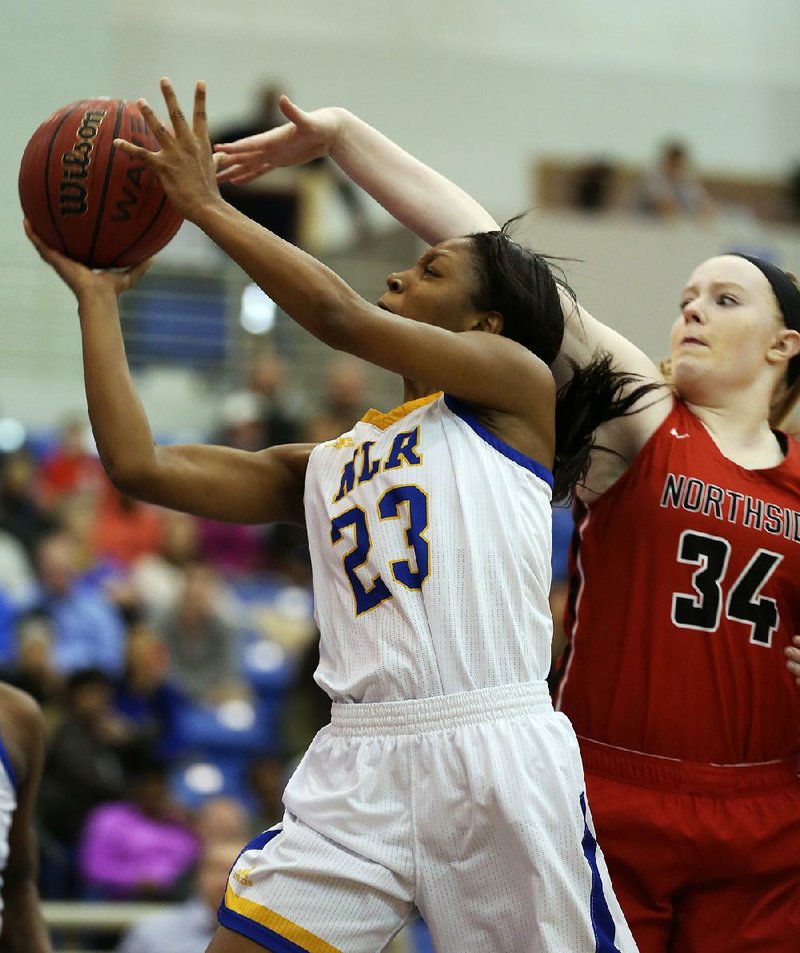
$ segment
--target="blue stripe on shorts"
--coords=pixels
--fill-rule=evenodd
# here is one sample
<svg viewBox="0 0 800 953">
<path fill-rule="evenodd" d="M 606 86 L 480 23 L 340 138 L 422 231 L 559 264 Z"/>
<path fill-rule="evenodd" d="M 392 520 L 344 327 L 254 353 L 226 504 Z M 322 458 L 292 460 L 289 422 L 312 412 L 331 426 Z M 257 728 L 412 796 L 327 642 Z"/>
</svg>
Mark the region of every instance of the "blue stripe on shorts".
<svg viewBox="0 0 800 953">
<path fill-rule="evenodd" d="M 263 926 L 243 915 L 229 910 L 223 903 L 220 907 L 218 913 L 218 919 L 221 925 L 232 931 L 244 936 L 273 953 L 309 953 L 306 949 L 297 945 L 269 928 Z"/>
<path fill-rule="evenodd" d="M 597 843 L 588 825 L 586 810 L 586 802 L 585 793 L 581 793 L 580 798 L 581 809 L 584 821 L 584 832 L 582 840 L 583 851 L 591 871 L 592 882 L 590 898 L 590 913 L 595 939 L 595 953 L 620 953 L 614 942 L 616 930 L 613 918 L 604 894 L 603 885 L 596 859 Z"/>
</svg>

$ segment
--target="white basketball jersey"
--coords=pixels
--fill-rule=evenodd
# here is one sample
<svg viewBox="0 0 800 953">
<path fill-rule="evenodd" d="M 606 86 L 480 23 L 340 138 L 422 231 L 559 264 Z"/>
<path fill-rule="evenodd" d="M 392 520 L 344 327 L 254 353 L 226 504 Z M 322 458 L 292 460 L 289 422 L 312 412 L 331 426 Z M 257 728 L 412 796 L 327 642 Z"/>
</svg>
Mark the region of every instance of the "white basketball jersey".
<svg viewBox="0 0 800 953">
<path fill-rule="evenodd" d="M 9 851 L 9 834 L 13 817 L 17 802 L 14 773 L 4 745 L 0 737 L 0 931 L 2 927 L 2 890 L 4 873 L 8 859 Z"/>
<path fill-rule="evenodd" d="M 371 411 L 347 434 L 312 450 L 305 482 L 305 507 L 313 568 L 316 618 L 321 632 L 320 663 L 315 678 L 335 701 L 376 702 L 420 698 L 545 679 L 549 668 L 552 629 L 548 598 L 551 576 L 551 475 L 544 466 L 510 447 L 486 430 L 460 401 L 440 393 L 404 404 L 387 414 Z"/>
</svg>

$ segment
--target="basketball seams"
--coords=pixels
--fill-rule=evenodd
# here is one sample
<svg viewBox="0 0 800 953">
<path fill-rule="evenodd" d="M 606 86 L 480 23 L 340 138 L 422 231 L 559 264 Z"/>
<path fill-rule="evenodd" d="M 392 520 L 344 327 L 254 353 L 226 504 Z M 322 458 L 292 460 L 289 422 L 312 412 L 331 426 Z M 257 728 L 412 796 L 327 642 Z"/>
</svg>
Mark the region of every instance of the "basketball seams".
<svg viewBox="0 0 800 953">
<path fill-rule="evenodd" d="M 119 262 L 137 246 L 148 234 L 153 227 L 159 220 L 163 209 L 168 200 L 164 193 L 159 204 L 150 221 L 139 236 L 119 253 L 115 257 L 111 263 L 110 267 L 118 266 Z M 173 235 L 177 230 L 181 223 L 179 220 L 174 227 Z"/>
<path fill-rule="evenodd" d="M 50 165 L 53 149 L 57 138 L 64 124 L 72 113 L 71 109 L 67 108 L 52 134 L 48 143 L 47 156 L 44 166 L 44 188 L 49 216 L 55 231 L 62 245 L 63 250 L 65 254 L 69 253 L 67 242 L 59 227 L 54 211 L 50 187 Z"/>
<path fill-rule="evenodd" d="M 167 198 L 156 173 L 142 163 L 125 163 L 122 151 L 113 146 L 114 139 L 140 135 L 150 149 L 158 146 L 133 105 L 125 100 L 96 98 L 73 102 L 52 114 L 32 135 L 22 156 L 19 177 L 19 193 L 23 209 L 34 230 L 50 245 L 71 258 L 94 268 L 129 267 L 157 253 L 177 232 L 183 220 Z M 67 207 L 59 201 L 66 188 Z M 87 122 L 87 130 L 81 124 L 81 115 Z M 105 114 L 91 117 L 92 110 Z"/>
<path fill-rule="evenodd" d="M 94 255 L 105 209 L 107 196 L 112 176 L 116 151 L 114 140 L 118 137 L 127 102 L 123 100 L 118 102 L 113 135 L 106 164 L 105 176 L 99 199 L 97 216 L 95 220 L 94 230 L 88 254 L 88 267 L 94 267 Z"/>
</svg>

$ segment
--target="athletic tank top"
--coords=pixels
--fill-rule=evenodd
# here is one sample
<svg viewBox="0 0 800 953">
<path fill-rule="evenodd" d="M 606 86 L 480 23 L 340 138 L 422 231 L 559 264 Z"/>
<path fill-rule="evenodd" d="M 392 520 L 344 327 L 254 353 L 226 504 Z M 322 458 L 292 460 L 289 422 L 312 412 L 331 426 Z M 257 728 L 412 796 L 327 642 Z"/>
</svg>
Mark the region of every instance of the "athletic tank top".
<svg viewBox="0 0 800 953">
<path fill-rule="evenodd" d="M 315 678 L 334 701 L 376 702 L 420 698 L 546 678 L 549 665 L 552 630 L 548 602 L 551 538 L 551 475 L 546 468 L 500 441 L 476 421 L 466 406 L 448 395 L 437 394 L 404 404 L 387 414 L 371 411 L 347 434 L 312 450 L 305 479 L 305 507 L 313 570 L 316 619 L 321 632 L 320 663 Z"/>
<path fill-rule="evenodd" d="M 566 629 L 569 642 L 556 701 L 581 736 L 628 749 L 693 762 L 731 764 L 768 761 L 792 756 L 800 747 L 800 692 L 785 666 L 784 648 L 800 627 L 800 446 L 789 438 L 787 455 L 777 467 L 748 471 L 723 456 L 701 421 L 676 399 L 672 411 L 618 481 L 589 507 L 577 506 Z"/>
<path fill-rule="evenodd" d="M 0 736 L 0 932 L 2 928 L 2 919 L 3 909 L 2 890 L 5 869 L 7 864 L 9 853 L 9 834 L 15 809 L 17 805 L 15 773 L 3 742 Z"/>
</svg>

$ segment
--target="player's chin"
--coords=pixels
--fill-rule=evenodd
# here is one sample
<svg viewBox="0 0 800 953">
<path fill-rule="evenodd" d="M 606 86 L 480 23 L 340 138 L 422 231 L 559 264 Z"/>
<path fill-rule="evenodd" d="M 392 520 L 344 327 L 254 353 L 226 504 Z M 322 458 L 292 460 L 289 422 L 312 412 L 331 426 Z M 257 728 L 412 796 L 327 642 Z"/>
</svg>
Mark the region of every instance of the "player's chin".
<svg viewBox="0 0 800 953">
<path fill-rule="evenodd" d="M 716 378 L 706 362 L 690 356 L 682 356 L 673 359 L 671 367 L 671 382 L 674 389 L 682 398 L 691 402 L 700 401 L 716 388 Z"/>
</svg>

